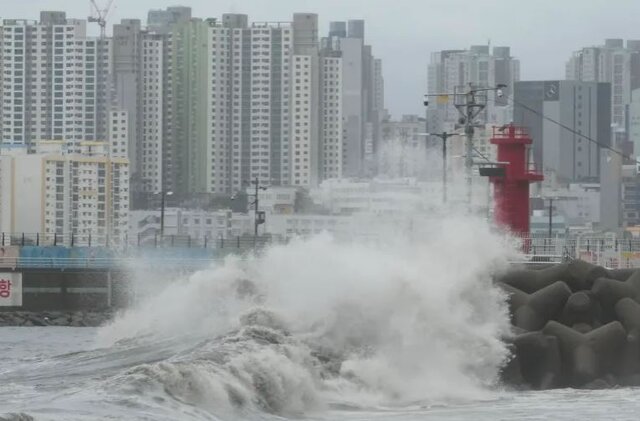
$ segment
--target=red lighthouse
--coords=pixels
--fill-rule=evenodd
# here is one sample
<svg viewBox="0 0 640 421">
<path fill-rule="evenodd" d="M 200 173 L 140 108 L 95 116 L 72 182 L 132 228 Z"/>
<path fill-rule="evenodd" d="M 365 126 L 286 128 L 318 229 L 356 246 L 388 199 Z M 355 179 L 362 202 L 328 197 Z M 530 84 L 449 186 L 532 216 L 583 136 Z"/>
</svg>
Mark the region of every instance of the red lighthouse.
<svg viewBox="0 0 640 421">
<path fill-rule="evenodd" d="M 493 135 L 489 142 L 497 146 L 497 157 L 498 165 L 496 175 L 491 176 L 490 180 L 494 187 L 494 213 L 497 224 L 519 235 L 527 235 L 530 230 L 530 208 L 529 185 L 534 182 L 543 181 L 543 175 L 535 171 L 528 161 L 528 146 L 533 142 L 524 128 L 511 125 L 500 128 L 493 127 Z"/>
</svg>

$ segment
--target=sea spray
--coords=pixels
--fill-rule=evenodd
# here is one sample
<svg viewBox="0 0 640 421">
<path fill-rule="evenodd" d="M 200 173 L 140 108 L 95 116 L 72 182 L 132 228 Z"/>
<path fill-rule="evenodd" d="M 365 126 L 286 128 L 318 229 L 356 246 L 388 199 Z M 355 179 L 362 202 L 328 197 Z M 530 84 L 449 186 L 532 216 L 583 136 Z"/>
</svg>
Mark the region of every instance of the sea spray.
<svg viewBox="0 0 640 421">
<path fill-rule="evenodd" d="M 363 244 L 357 241 L 339 242 L 327 234 L 272 247 L 259 256 L 231 259 L 177 281 L 129 311 L 99 332 L 99 344 L 108 345 L 135 337 L 178 338 L 186 334 L 201 341 L 192 350 L 163 362 L 137 367 L 124 374 L 124 383 L 147 377 L 163 387 L 172 398 L 215 412 L 222 407 L 239 411 L 254 408 L 280 414 L 301 413 L 335 403 L 360 406 L 401 405 L 411 401 L 427 403 L 486 397 L 487 387 L 494 385 L 509 351 L 500 339 L 510 329 L 503 295 L 491 283 L 491 272 L 502 269 L 513 252 L 509 243 L 491 232 L 483 220 L 467 217 L 450 217 L 433 224 L 416 225 L 410 242 L 402 235 L 377 244 Z"/>
</svg>

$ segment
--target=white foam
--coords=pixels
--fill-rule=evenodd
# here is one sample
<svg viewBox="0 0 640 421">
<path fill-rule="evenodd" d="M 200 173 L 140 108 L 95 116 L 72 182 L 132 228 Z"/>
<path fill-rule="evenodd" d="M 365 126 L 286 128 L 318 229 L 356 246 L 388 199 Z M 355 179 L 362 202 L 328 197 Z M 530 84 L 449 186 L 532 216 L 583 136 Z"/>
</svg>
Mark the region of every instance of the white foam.
<svg viewBox="0 0 640 421">
<path fill-rule="evenodd" d="M 452 217 L 415 230 L 414 242 L 400 236 L 382 245 L 367 245 L 356 242 L 339 243 L 326 234 L 273 247 L 261 256 L 246 260 L 230 259 L 223 264 L 178 281 L 134 308 L 100 331 L 99 340 L 102 345 L 112 344 L 119 340 L 144 335 L 153 335 L 164 338 L 174 337 L 188 332 L 211 339 L 240 327 L 240 315 L 256 306 L 256 295 L 244 297 L 237 292 L 238 279 L 251 279 L 259 291 L 259 306 L 276 312 L 292 334 L 286 347 L 266 344 L 261 347 L 238 347 L 236 358 L 219 369 L 229 371 L 245 387 L 256 374 L 254 370 L 272 370 L 276 388 L 271 392 L 292 399 L 284 408 L 301 412 L 309 403 L 344 402 L 356 405 L 380 405 L 408 402 L 482 398 L 495 380 L 508 351 L 500 339 L 508 330 L 509 323 L 503 295 L 491 285 L 490 272 L 505 266 L 512 250 L 503 239 L 491 233 L 482 220 L 466 217 Z M 320 375 L 309 359 L 314 348 L 334 356 L 340 368 L 337 376 Z M 212 388 L 212 394 L 219 394 L 219 385 Z M 217 380 L 228 382 L 229 374 Z"/>
</svg>

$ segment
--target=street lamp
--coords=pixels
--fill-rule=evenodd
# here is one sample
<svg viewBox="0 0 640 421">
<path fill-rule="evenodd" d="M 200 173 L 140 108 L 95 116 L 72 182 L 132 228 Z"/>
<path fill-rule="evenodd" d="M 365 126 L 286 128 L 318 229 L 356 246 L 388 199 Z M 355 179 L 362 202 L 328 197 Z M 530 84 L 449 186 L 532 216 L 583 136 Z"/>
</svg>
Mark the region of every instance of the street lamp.
<svg viewBox="0 0 640 421">
<path fill-rule="evenodd" d="M 154 193 L 157 195 L 160 194 L 161 196 L 161 208 L 160 229 L 160 237 L 161 241 L 162 241 L 164 234 L 164 224 L 165 202 L 165 196 L 169 196 L 173 195 L 173 191 L 167 191 L 163 190 L 159 192 Z"/>
<path fill-rule="evenodd" d="M 447 203 L 447 139 L 454 136 L 465 136 L 465 134 L 459 133 L 453 133 L 444 132 L 440 133 L 418 133 L 419 136 L 434 136 L 440 138 L 442 141 L 442 152 L 443 166 L 442 181 L 443 199 L 443 203 Z"/>
</svg>

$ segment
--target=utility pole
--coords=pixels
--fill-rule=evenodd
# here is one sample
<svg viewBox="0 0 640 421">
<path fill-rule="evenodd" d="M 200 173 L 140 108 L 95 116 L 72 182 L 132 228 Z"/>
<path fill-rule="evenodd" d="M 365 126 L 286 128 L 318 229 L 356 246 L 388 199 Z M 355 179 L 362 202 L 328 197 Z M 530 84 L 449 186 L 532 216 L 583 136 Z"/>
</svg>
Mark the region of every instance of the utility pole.
<svg viewBox="0 0 640 421">
<path fill-rule="evenodd" d="M 451 133 L 445 132 L 440 133 L 424 133 L 418 135 L 430 136 L 434 136 L 440 138 L 442 142 L 442 160 L 443 164 L 442 175 L 442 185 L 443 203 L 447 203 L 447 141 L 450 137 L 457 136 L 464 136 L 464 134 L 456 133 L 455 132 Z"/>
<path fill-rule="evenodd" d="M 553 198 L 549 198 L 549 214 L 548 233 L 548 238 L 551 239 L 552 237 L 552 224 L 553 204 Z"/>
<path fill-rule="evenodd" d="M 161 191 L 155 194 L 161 194 L 161 205 L 160 226 L 160 236 L 161 242 L 162 242 L 164 234 L 164 226 L 165 204 L 165 197 L 173 195 L 172 191 L 161 190 Z"/>
<path fill-rule="evenodd" d="M 487 96 L 488 92 L 495 91 L 499 97 L 503 97 L 502 89 L 507 86 L 504 84 L 499 84 L 495 87 L 477 88 L 471 83 L 466 87 L 457 87 L 453 93 L 442 93 L 428 94 L 424 95 L 423 104 L 428 107 L 429 101 L 429 97 L 437 97 L 439 102 L 443 101 L 447 102 L 452 95 L 454 99 L 454 105 L 461 117 L 459 121 L 464 128 L 464 133 L 466 137 L 465 146 L 465 169 L 468 189 L 467 194 L 467 198 L 470 209 L 472 204 L 472 173 L 474 164 L 473 153 L 473 142 L 474 128 L 480 126 L 480 124 L 475 123 L 475 119 L 485 108 L 487 104 Z"/>
<path fill-rule="evenodd" d="M 265 186 L 260 186 L 258 176 L 252 183 L 255 187 L 255 194 L 249 195 L 254 197 L 253 203 L 252 201 L 250 205 L 254 205 L 254 248 L 257 242 L 258 233 L 258 229 L 259 225 L 264 224 L 266 220 L 264 211 L 259 211 L 259 190 L 265 190 L 268 188 Z"/>
</svg>

